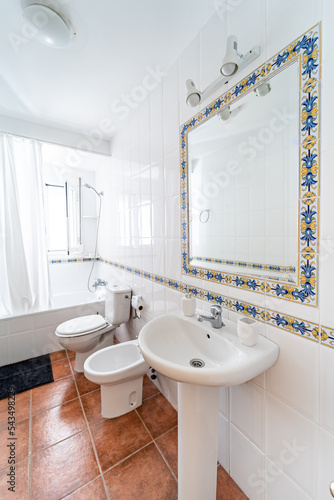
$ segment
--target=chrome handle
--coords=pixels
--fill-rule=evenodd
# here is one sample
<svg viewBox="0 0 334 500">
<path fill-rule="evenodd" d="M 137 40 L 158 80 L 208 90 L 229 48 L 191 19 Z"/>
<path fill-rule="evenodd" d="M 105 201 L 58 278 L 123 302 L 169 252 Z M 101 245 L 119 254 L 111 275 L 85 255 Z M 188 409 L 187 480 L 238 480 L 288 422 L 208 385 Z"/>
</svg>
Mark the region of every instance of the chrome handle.
<svg viewBox="0 0 334 500">
<path fill-rule="evenodd" d="M 332 481 L 329 486 L 330 494 L 331 492 L 332 497 L 334 497 L 334 481 Z"/>
</svg>

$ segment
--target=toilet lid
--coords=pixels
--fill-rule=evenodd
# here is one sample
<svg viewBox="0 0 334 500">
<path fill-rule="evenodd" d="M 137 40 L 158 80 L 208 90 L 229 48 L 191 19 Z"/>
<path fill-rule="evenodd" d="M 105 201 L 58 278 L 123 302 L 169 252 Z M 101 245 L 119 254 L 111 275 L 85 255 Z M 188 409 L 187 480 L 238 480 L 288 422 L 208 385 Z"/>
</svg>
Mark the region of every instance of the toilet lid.
<svg viewBox="0 0 334 500">
<path fill-rule="evenodd" d="M 81 334 L 103 328 L 108 324 L 102 316 L 98 314 L 94 314 L 80 317 L 67 321 L 59 325 L 57 329 L 57 332 L 62 335 L 70 335 Z"/>
</svg>

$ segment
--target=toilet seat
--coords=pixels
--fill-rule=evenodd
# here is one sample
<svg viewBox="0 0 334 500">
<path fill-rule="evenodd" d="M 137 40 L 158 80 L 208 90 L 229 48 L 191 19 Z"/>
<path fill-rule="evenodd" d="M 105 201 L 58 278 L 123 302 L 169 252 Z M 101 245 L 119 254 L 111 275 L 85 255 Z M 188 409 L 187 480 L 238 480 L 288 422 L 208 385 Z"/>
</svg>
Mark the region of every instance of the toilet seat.
<svg viewBox="0 0 334 500">
<path fill-rule="evenodd" d="M 99 331 L 111 326 L 104 317 L 98 314 L 89 315 L 76 318 L 66 321 L 59 325 L 56 330 L 56 335 L 60 337 L 72 337 L 88 335 Z"/>
</svg>

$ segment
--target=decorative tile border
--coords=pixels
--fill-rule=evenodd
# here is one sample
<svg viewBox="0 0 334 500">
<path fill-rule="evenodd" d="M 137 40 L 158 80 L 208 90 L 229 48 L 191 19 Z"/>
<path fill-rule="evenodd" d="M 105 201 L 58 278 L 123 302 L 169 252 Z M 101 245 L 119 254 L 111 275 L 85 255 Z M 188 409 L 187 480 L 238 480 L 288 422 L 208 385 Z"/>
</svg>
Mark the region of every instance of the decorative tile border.
<svg viewBox="0 0 334 500">
<path fill-rule="evenodd" d="M 89 262 L 94 261 L 94 258 L 92 257 L 84 257 L 80 258 L 75 258 L 55 259 L 51 259 L 49 260 L 49 264 L 59 264 L 78 263 Z M 98 256 L 95 260 L 95 261 L 99 261 L 100 259 Z"/>
<path fill-rule="evenodd" d="M 220 294 L 196 287 L 164 277 L 105 259 L 101 257 L 100 261 L 117 269 L 128 272 L 179 292 L 186 293 L 186 286 L 189 290 L 189 293 L 196 298 L 221 305 L 224 308 L 243 315 L 254 318 L 261 322 L 271 325 L 309 340 L 316 342 L 320 341 L 322 345 L 330 347 L 334 349 L 334 329 L 326 327 L 319 327 L 319 324 L 307 321 L 282 313 L 267 309 L 229 297 Z"/>
<path fill-rule="evenodd" d="M 324 345 L 325 345 L 334 349 L 334 329 L 329 328 L 325 327 L 321 327 L 320 330 L 321 344 Z"/>
<path fill-rule="evenodd" d="M 237 266 L 247 268 L 269 271 L 281 272 L 282 273 L 296 272 L 296 267 L 287 266 L 289 267 L 283 266 L 269 265 L 244 262 L 229 260 L 215 259 L 211 258 L 199 257 L 193 256 L 192 259 L 198 261 L 206 262 L 223 264 Z"/>
<path fill-rule="evenodd" d="M 320 104 L 319 100 L 320 56 L 320 24 L 319 23 L 248 76 L 180 127 L 181 187 L 181 224 L 182 246 L 182 273 L 190 276 L 260 293 L 264 293 L 281 299 L 294 301 L 316 307 L 318 302 L 318 247 L 319 243 L 318 232 L 319 222 L 318 218 L 319 176 L 319 143 L 320 137 L 319 114 Z M 299 59 L 300 77 L 300 137 L 299 156 L 300 160 L 299 185 L 299 256 L 298 283 L 289 285 L 276 279 L 224 273 L 191 266 L 189 262 L 189 247 L 188 234 L 189 218 L 188 169 L 187 134 L 200 124 L 219 112 L 224 107 L 252 90 L 257 85 L 295 61 Z"/>
</svg>

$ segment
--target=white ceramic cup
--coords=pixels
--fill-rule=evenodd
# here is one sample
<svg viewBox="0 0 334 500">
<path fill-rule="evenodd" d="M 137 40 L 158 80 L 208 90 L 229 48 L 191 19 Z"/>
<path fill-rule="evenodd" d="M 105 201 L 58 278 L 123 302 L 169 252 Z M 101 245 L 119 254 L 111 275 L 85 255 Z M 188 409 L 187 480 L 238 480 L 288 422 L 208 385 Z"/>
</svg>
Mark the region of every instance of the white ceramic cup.
<svg viewBox="0 0 334 500">
<path fill-rule="evenodd" d="M 249 317 L 239 318 L 237 324 L 237 332 L 241 343 L 247 346 L 254 346 L 257 342 L 259 334 L 259 322 Z"/>
</svg>

